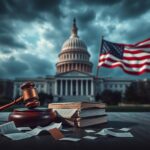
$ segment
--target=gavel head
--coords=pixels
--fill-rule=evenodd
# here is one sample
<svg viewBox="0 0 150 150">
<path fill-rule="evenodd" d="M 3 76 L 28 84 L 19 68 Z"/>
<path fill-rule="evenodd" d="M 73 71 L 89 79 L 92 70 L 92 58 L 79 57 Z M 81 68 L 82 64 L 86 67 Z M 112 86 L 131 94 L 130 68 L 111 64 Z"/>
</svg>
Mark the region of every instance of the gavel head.
<svg viewBox="0 0 150 150">
<path fill-rule="evenodd" d="M 39 99 L 36 88 L 35 89 L 35 84 L 32 82 L 27 82 L 23 84 L 22 83 L 21 89 L 22 89 L 24 104 L 25 102 L 25 106 L 31 109 L 32 108 L 36 108 L 34 107 L 40 106 L 40 103 L 38 99 Z"/>
</svg>

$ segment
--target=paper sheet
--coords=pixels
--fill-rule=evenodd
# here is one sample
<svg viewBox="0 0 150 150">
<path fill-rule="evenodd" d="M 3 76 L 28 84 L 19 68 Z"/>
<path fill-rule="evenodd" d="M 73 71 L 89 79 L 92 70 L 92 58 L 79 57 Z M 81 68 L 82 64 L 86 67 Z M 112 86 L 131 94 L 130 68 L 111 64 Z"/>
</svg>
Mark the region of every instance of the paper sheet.
<svg viewBox="0 0 150 150">
<path fill-rule="evenodd" d="M 117 131 L 113 131 L 111 130 L 112 128 L 111 129 L 107 128 L 105 128 L 100 131 L 95 134 L 98 134 L 103 136 L 110 135 L 116 137 L 133 137 L 133 135 L 129 132 L 125 131 L 123 132 L 119 132 L 119 130 Z M 123 128 L 123 130 L 124 130 L 124 129 Z"/>
<path fill-rule="evenodd" d="M 59 129 L 62 131 L 67 132 L 72 131 L 72 129 Z"/>
<path fill-rule="evenodd" d="M 93 133 L 97 131 L 94 130 L 85 130 L 86 133 Z"/>
<path fill-rule="evenodd" d="M 0 133 L 3 134 L 17 133 L 20 132 L 16 127 L 13 121 L 11 122 L 10 122 L 0 125 Z"/>
<path fill-rule="evenodd" d="M 128 131 L 132 129 L 130 128 L 122 128 L 118 130 L 124 131 Z"/>
<path fill-rule="evenodd" d="M 15 122 L 9 122 L 7 123 L 6 123 L 0 126 L 0 128 L 1 134 L 2 134 L 7 137 L 13 140 L 19 140 L 29 138 L 33 136 L 35 136 L 39 134 L 40 132 L 44 131 L 48 131 L 53 128 L 59 128 L 61 127 L 61 123 L 53 123 L 45 127 L 38 127 L 33 129 L 33 130 L 25 132 L 21 132 L 21 131 L 17 129 L 14 123 Z"/>
<path fill-rule="evenodd" d="M 116 137 L 133 137 L 133 135 L 129 132 L 124 132 L 118 133 L 120 132 L 115 132 L 108 130 L 104 131 L 109 135 Z"/>
<path fill-rule="evenodd" d="M 94 140 L 98 137 L 92 136 L 85 136 L 82 138 L 87 139 Z"/>
<path fill-rule="evenodd" d="M 20 131 L 22 131 L 33 130 L 29 127 L 19 127 L 17 129 Z"/>
<path fill-rule="evenodd" d="M 71 141 L 76 142 L 82 140 L 79 138 L 67 137 L 65 137 L 58 140 L 65 141 Z"/>
<path fill-rule="evenodd" d="M 6 134 L 4 135 L 7 137 L 13 140 L 20 140 L 32 137 L 32 135 L 27 133 L 24 133 L 20 132 L 20 133 Z"/>
</svg>

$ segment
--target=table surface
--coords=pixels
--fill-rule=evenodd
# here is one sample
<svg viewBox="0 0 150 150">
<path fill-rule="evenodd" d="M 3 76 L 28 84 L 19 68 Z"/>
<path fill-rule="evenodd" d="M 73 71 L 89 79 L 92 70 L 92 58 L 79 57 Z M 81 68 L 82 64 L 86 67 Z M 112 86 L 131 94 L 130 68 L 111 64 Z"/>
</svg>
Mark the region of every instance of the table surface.
<svg viewBox="0 0 150 150">
<path fill-rule="evenodd" d="M 91 149 L 95 150 L 97 149 L 101 150 L 100 149 L 104 150 L 109 149 L 121 150 L 124 149 L 128 150 L 131 149 L 135 150 L 140 149 L 146 149 L 150 150 L 150 112 L 108 112 L 108 123 L 96 126 L 84 128 L 72 128 L 71 127 L 72 131 L 67 131 L 63 132 L 65 136 L 82 138 L 81 139 L 81 141 L 77 142 L 61 141 L 57 141 L 52 138 L 48 133 L 41 134 L 28 139 L 21 140 L 17 141 L 13 141 L 1 135 L 0 136 L 0 148 L 6 149 L 21 150 L 30 150 L 28 149 L 37 150 L 53 150 L 57 149 L 61 150 L 65 149 L 66 150 L 78 150 L 82 149 L 84 150 Z M 132 138 L 122 138 L 107 136 L 100 136 L 100 134 L 96 140 L 83 139 L 82 137 L 86 135 L 97 136 L 93 133 L 87 133 L 86 134 L 85 129 L 92 129 L 98 131 L 102 129 L 107 127 L 111 127 L 117 129 L 127 127 L 127 128 L 131 128 L 131 133 L 132 133 L 134 137 Z M 0 113 L 0 122 L 6 121 L 7 117 L 8 117 L 8 113 Z"/>
</svg>

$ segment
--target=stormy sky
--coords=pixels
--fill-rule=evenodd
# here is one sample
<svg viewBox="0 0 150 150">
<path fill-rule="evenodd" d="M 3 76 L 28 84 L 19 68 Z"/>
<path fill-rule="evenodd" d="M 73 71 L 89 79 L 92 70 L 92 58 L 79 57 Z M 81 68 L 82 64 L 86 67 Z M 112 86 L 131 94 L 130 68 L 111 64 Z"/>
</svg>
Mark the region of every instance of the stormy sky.
<svg viewBox="0 0 150 150">
<path fill-rule="evenodd" d="M 150 0 L 0 0 L 0 78 L 32 77 L 36 77 L 55 74 L 55 65 L 57 61 L 57 57 L 61 49 L 61 47 L 64 41 L 69 38 L 73 18 L 76 17 L 78 29 L 79 29 L 78 34 L 81 39 L 85 42 L 91 55 L 91 60 L 94 64 L 93 71 L 94 75 L 96 72 L 96 67 L 98 59 L 101 35 L 104 35 L 105 39 L 115 42 L 124 43 L 132 43 L 132 44 L 150 37 Z M 100 76 L 105 77 L 142 78 L 149 77 L 149 73 L 139 76 L 130 76 L 126 74 L 118 68 L 112 70 L 104 68 L 100 68 Z"/>
</svg>

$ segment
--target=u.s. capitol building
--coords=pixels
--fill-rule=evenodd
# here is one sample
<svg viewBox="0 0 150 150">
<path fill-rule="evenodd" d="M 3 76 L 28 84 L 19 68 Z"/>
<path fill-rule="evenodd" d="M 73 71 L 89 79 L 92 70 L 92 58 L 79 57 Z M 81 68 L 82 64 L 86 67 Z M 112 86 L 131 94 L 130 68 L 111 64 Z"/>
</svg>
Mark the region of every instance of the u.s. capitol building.
<svg viewBox="0 0 150 150">
<path fill-rule="evenodd" d="M 79 38 L 78 33 L 78 29 L 76 25 L 76 21 L 74 19 L 71 32 L 71 36 L 64 43 L 58 56 L 58 61 L 56 64 L 56 75 L 54 76 L 48 76 L 41 78 L 21 78 L 15 79 L 14 83 L 14 87 L 13 96 L 15 97 L 22 94 L 21 93 L 20 86 L 23 82 L 28 81 L 33 81 L 35 84 L 38 91 L 44 93 L 53 95 L 55 101 L 80 101 L 85 100 L 94 101 L 94 97 L 98 92 L 99 94 L 103 91 L 107 89 L 114 91 L 120 91 L 124 93 L 127 86 L 130 85 L 131 81 L 130 80 L 126 80 L 99 78 L 98 79 L 92 74 L 93 64 L 90 60 L 90 55 L 87 48 L 86 44 Z"/>
</svg>

